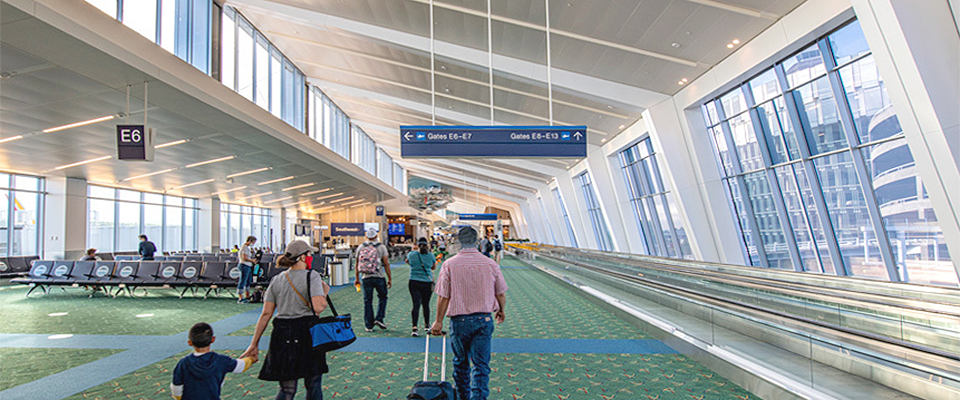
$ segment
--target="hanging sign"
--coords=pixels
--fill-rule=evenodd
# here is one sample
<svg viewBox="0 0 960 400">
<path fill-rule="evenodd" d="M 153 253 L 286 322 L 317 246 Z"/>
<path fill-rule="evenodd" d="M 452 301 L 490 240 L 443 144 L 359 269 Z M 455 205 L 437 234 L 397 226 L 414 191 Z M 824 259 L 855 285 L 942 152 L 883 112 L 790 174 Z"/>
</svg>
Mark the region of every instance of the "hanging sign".
<svg viewBox="0 0 960 400">
<path fill-rule="evenodd" d="M 438 157 L 547 157 L 551 158 L 570 157 L 585 157 L 587 153 L 587 126 L 400 126 L 401 157 L 423 158 Z"/>
<path fill-rule="evenodd" d="M 118 153 L 118 159 L 126 161 L 153 161 L 154 157 L 153 129 L 145 129 L 145 125 L 116 125 Z"/>
</svg>

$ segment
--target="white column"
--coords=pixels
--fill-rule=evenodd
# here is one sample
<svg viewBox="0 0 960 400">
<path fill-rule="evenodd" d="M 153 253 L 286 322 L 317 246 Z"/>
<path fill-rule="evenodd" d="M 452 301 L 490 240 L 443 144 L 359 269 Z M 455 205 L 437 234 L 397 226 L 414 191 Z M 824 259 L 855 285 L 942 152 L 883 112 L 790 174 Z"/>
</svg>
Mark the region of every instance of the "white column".
<svg viewBox="0 0 960 400">
<path fill-rule="evenodd" d="M 957 109 L 960 101 L 960 35 L 955 14 L 960 10 L 952 9 L 948 0 L 926 0 L 921 7 L 914 0 L 852 0 L 852 4 L 883 79 L 921 177 L 926 188 L 951 254 L 960 254 L 960 191 L 956 188 L 960 179 L 960 114 Z M 953 262 L 960 275 L 960 257 L 955 256 Z"/>
<path fill-rule="evenodd" d="M 82 179 L 57 177 L 45 177 L 46 188 L 45 205 L 43 217 L 43 250 L 42 259 L 78 259 L 83 255 L 86 249 L 87 221 L 87 203 L 86 199 L 87 189 L 86 181 Z"/>
<path fill-rule="evenodd" d="M 201 252 L 210 252 L 215 253 L 220 251 L 220 200 L 217 196 L 209 198 L 203 198 L 199 200 L 200 205 L 198 227 L 198 250 Z"/>
</svg>

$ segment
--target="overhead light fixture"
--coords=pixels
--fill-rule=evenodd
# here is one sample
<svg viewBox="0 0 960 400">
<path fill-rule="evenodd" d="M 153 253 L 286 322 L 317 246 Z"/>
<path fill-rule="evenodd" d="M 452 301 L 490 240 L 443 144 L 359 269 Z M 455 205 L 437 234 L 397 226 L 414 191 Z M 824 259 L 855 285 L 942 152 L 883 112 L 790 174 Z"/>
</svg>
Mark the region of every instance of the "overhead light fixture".
<svg viewBox="0 0 960 400">
<path fill-rule="evenodd" d="M 309 199 L 305 200 L 304 200 L 297 202 L 286 205 L 288 206 L 298 205 L 301 204 L 306 203 L 310 201 Z"/>
<path fill-rule="evenodd" d="M 370 204 L 371 203 L 362 203 L 364 204 L 359 204 L 351 206 L 350 208 L 353 208 L 366 206 Z"/>
<path fill-rule="evenodd" d="M 188 141 L 185 139 L 180 139 L 182 140 L 178 140 L 156 145 L 155 148 L 163 148 L 177 145 L 186 143 Z"/>
<path fill-rule="evenodd" d="M 61 170 L 73 167 L 87 164 L 105 160 L 112 158 L 112 156 L 104 156 L 95 158 L 70 164 L 59 166 L 54 168 L 54 170 Z"/>
<path fill-rule="evenodd" d="M 728 48 L 732 48 L 735 46 L 731 43 L 729 43 L 725 46 Z"/>
<path fill-rule="evenodd" d="M 356 200 L 340 204 L 342 205 L 340 206 L 344 206 L 357 203 L 367 201 L 364 199 L 358 199 Z"/>
<path fill-rule="evenodd" d="M 295 178 L 297 176 L 289 176 L 287 177 L 281 178 L 258 183 L 260 186 L 290 180 Z"/>
<path fill-rule="evenodd" d="M 266 167 L 264 168 L 260 168 L 233 174 L 227 176 L 227 178 L 230 178 L 253 174 L 269 170 L 271 169 L 270 167 Z"/>
<path fill-rule="evenodd" d="M 740 42 L 738 39 L 734 39 L 733 41 L 732 39 L 732 43 L 736 45 L 741 43 Z"/>
<path fill-rule="evenodd" d="M 177 186 L 170 189 L 168 190 L 176 190 L 184 188 L 203 184 L 210 183 L 215 181 L 216 180 L 212 178 L 206 180 L 190 183 L 183 185 Z"/>
<path fill-rule="evenodd" d="M 621 130 L 625 128 L 625 125 L 621 125 L 620 124 L 619 129 L 621 129 Z"/>
<path fill-rule="evenodd" d="M 49 133 L 77 127 L 83 126 L 114 119 L 115 117 L 114 115 L 111 115 L 102 117 L 84 121 L 74 123 L 46 129 L 41 132 L 45 133 Z"/>
<path fill-rule="evenodd" d="M 339 196 L 345 194 L 342 192 L 334 194 L 316 198 L 316 200 L 322 200 L 330 198 Z"/>
<path fill-rule="evenodd" d="M 686 78 L 684 78 L 679 81 L 678 80 L 678 85 L 683 85 L 687 83 L 688 81 L 688 79 Z"/>
<path fill-rule="evenodd" d="M 135 176 L 126 178 L 120 181 L 121 182 L 126 182 L 132 180 L 148 177 L 166 173 L 170 172 L 175 170 L 175 168 L 172 168 L 168 169 L 157 171 L 152 172 L 145 174 Z"/>
<path fill-rule="evenodd" d="M 270 192 L 265 192 L 253 195 L 242 197 L 237 199 L 238 201 L 248 199 L 255 198 L 267 195 L 274 193 L 272 191 Z"/>
<path fill-rule="evenodd" d="M 227 190 L 211 193 L 211 197 L 213 195 L 216 195 L 228 193 L 245 189 L 247 188 L 247 186 L 243 186 L 241 187 L 235 188 Z"/>
<path fill-rule="evenodd" d="M 315 185 L 315 181 L 314 183 L 309 183 L 286 188 L 282 189 L 282 191 L 289 191 L 303 188 L 308 187 Z"/>
<path fill-rule="evenodd" d="M 348 197 L 347 197 L 331 201 L 330 200 L 331 205 L 332 203 L 336 203 L 352 199 L 356 196 L 350 196 Z"/>
<path fill-rule="evenodd" d="M 263 202 L 263 204 L 269 204 L 283 201 L 287 200 L 292 199 L 292 196 L 289 196 L 281 198 Z"/>
<path fill-rule="evenodd" d="M 25 136 L 21 135 L 17 135 L 8 138 L 0 139 L 0 144 L 17 140 L 21 139 Z"/>
<path fill-rule="evenodd" d="M 317 190 L 301 194 L 303 196 L 308 196 L 310 195 L 322 193 L 333 189 L 331 188 L 326 188 L 318 190 Z"/>
<path fill-rule="evenodd" d="M 235 158 L 237 156 L 228 156 L 215 159 L 200 162 L 192 164 L 186 165 L 185 168 L 191 168 L 204 165 L 230 160 Z"/>
</svg>

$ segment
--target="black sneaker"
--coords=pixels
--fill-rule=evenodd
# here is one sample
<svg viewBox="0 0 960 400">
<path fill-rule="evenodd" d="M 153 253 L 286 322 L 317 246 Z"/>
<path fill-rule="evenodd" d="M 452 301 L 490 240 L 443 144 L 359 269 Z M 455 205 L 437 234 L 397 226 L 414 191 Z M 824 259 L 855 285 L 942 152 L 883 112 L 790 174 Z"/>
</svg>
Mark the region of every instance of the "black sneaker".
<svg viewBox="0 0 960 400">
<path fill-rule="evenodd" d="M 374 322 L 375 326 L 376 326 L 382 329 L 382 330 L 386 330 L 387 328 L 387 327 L 383 322 L 379 321 L 376 321 Z"/>
<path fill-rule="evenodd" d="M 415 337 L 419 337 L 418 328 L 414 326 L 412 329 L 412 331 L 411 336 Z"/>
</svg>

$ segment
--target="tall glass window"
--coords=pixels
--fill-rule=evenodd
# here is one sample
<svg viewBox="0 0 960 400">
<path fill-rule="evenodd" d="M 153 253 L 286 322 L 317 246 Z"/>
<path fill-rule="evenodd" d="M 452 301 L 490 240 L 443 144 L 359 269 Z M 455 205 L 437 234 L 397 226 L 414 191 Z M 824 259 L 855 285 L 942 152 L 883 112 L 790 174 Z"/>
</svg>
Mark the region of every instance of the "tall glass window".
<svg viewBox="0 0 960 400">
<path fill-rule="evenodd" d="M 227 249 L 242 245 L 248 236 L 256 236 L 258 240 L 258 246 L 265 247 L 271 246 L 271 233 L 272 213 L 271 209 L 221 203 L 220 214 L 220 248 Z"/>
<path fill-rule="evenodd" d="M 605 218 L 593 184 L 588 171 L 578 176 L 587 208 L 587 212 L 590 218 L 592 227 L 600 250 L 605 251 L 615 251 L 614 244 Z"/>
<path fill-rule="evenodd" d="M 673 199 L 673 193 L 667 190 L 662 181 L 658 164 L 650 139 L 646 138 L 622 152 L 619 156 L 623 174 L 630 197 L 633 210 L 645 243 L 648 254 L 666 257 L 681 258 L 690 258 L 692 255 L 686 234 Z"/>
<path fill-rule="evenodd" d="M 196 222 L 199 211 L 199 205 L 197 199 L 97 186 L 88 184 L 87 202 L 88 206 L 87 227 L 87 246 L 95 248 L 102 252 L 115 252 L 136 251 L 139 243 L 138 236 L 144 234 L 157 245 L 158 250 L 166 252 L 188 250 L 197 250 L 197 233 Z"/>
<path fill-rule="evenodd" d="M 573 247 L 579 247 L 577 238 L 565 206 L 564 201 L 560 192 L 558 188 L 554 188 L 552 191 L 557 208 L 561 211 L 562 217 L 564 221 L 567 232 L 571 242 L 570 245 Z"/>
<path fill-rule="evenodd" d="M 4 203 L 0 207 L 0 256 L 30 256 L 42 254 L 41 230 L 45 198 L 44 187 L 44 180 L 41 178 L 23 175 L 0 173 L 0 194 Z"/>
<path fill-rule="evenodd" d="M 731 204 L 739 220 L 746 253 L 752 265 L 928 284 L 957 286 L 959 281 L 933 210 L 872 55 L 857 21 L 852 21 L 729 92 L 703 105 L 702 109 L 720 170 L 727 183 Z"/>
<path fill-rule="evenodd" d="M 537 196 L 537 199 L 541 214 L 541 220 L 544 222 L 542 226 L 549 234 L 551 240 L 550 244 L 554 245 L 558 245 L 558 243 L 554 232 L 546 222 L 548 217 L 548 216 L 542 197 Z"/>
<path fill-rule="evenodd" d="M 393 171 L 394 165 L 391 157 L 383 150 L 378 148 L 377 151 L 377 177 L 383 181 L 393 185 Z"/>
</svg>

